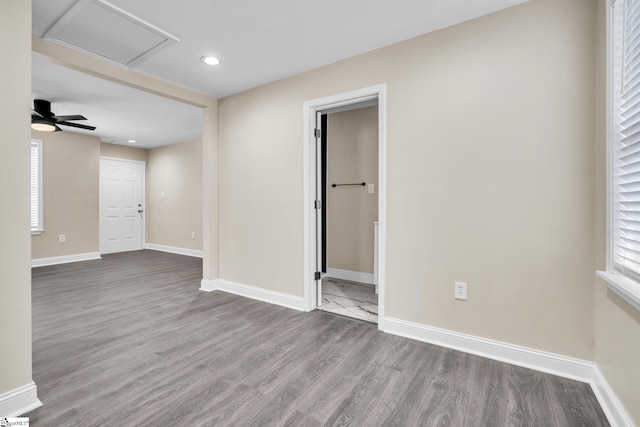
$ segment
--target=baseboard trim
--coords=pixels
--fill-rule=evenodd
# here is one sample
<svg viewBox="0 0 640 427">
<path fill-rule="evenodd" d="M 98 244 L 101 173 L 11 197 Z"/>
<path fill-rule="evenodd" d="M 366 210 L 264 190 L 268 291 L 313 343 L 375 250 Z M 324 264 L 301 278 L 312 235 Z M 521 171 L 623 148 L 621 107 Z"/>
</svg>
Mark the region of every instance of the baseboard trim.
<svg viewBox="0 0 640 427">
<path fill-rule="evenodd" d="M 37 388 L 34 382 L 0 395 L 0 417 L 18 417 L 43 405 L 37 397 Z"/>
<path fill-rule="evenodd" d="M 199 290 L 206 292 L 211 292 L 216 290 L 220 290 L 219 282 L 220 281 L 216 279 L 214 280 L 205 279 L 201 279 L 201 286 Z"/>
<path fill-rule="evenodd" d="M 497 341 L 388 317 L 384 317 L 379 323 L 380 331 L 472 354 L 590 384 L 598 401 L 612 427 L 635 427 L 634 422 L 595 363 L 579 359 Z M 221 279 L 211 280 L 202 279 L 200 290 L 209 292 L 218 290 L 298 310 L 305 311 L 303 298 L 266 290 Z"/>
<path fill-rule="evenodd" d="M 210 292 L 218 290 L 253 299 L 301 311 L 305 311 L 304 298 L 278 292 L 268 290 L 248 285 L 233 282 L 221 279 L 210 280 L 202 279 L 200 291 Z"/>
<path fill-rule="evenodd" d="M 624 406 L 608 383 L 602 372 L 596 364 L 593 369 L 593 375 L 591 383 L 591 386 L 595 395 L 607 418 L 612 427 L 635 427 L 634 423 Z"/>
<path fill-rule="evenodd" d="M 389 333 L 441 346 L 536 370 L 587 383 L 591 383 L 594 363 L 587 361 L 492 340 L 433 327 L 392 318 L 386 317 L 383 331 Z"/>
<path fill-rule="evenodd" d="M 359 272 L 339 269 L 333 268 L 327 268 L 326 276 L 338 279 L 351 281 L 369 284 L 375 284 L 374 278 L 374 274 L 370 273 Z"/>
<path fill-rule="evenodd" d="M 154 244 L 146 244 L 145 249 L 153 250 L 170 253 L 201 258 L 203 257 L 203 250 L 198 250 L 183 248 L 164 245 Z"/>
<path fill-rule="evenodd" d="M 101 254 L 98 252 L 92 252 L 90 253 L 85 253 L 55 257 L 34 259 L 31 260 L 31 267 L 38 267 L 61 264 L 83 261 L 94 260 L 101 259 Z"/>
</svg>

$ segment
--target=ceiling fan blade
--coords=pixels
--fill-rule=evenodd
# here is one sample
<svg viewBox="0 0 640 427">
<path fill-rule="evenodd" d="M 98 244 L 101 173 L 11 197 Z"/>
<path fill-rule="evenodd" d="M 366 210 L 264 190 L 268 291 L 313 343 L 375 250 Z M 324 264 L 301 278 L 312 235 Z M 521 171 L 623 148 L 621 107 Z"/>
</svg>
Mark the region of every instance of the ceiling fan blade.
<svg viewBox="0 0 640 427">
<path fill-rule="evenodd" d="M 66 126 L 79 128 L 93 131 L 94 129 L 95 131 L 96 127 L 67 122 L 65 121 L 59 121 L 55 124 L 59 125 L 63 125 Z"/>
<path fill-rule="evenodd" d="M 53 118 L 59 121 L 78 120 L 87 120 L 84 116 L 80 115 L 71 115 L 59 116 L 55 115 L 57 116 L 53 116 Z"/>
<path fill-rule="evenodd" d="M 55 132 L 62 131 L 62 129 L 58 127 L 58 126 L 54 124 L 55 130 Z"/>
<path fill-rule="evenodd" d="M 31 110 L 32 112 L 32 117 L 35 116 L 37 116 L 39 118 L 44 118 L 44 116 L 32 108 Z"/>
</svg>

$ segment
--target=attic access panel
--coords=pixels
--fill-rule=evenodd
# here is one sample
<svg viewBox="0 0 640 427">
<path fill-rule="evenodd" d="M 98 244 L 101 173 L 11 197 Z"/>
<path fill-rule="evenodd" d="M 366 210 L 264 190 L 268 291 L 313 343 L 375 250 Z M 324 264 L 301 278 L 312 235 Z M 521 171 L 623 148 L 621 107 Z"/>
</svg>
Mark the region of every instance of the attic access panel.
<svg viewBox="0 0 640 427">
<path fill-rule="evenodd" d="M 89 55 L 129 68 L 151 54 L 179 41 L 178 38 L 132 14 L 104 0 L 79 0 L 46 31 L 44 38 Z"/>
</svg>

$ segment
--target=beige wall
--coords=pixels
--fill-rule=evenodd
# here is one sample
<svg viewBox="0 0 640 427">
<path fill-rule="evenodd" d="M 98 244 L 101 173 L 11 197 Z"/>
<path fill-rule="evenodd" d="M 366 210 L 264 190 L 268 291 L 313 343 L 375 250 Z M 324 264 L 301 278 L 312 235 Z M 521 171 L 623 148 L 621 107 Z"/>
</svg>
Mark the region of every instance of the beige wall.
<svg viewBox="0 0 640 427">
<path fill-rule="evenodd" d="M 51 133 L 32 131 L 31 138 L 43 140 L 43 207 L 44 233 L 32 236 L 31 257 L 35 259 L 87 253 L 99 251 L 98 218 L 98 193 L 99 183 L 98 179 L 99 167 L 100 143 L 98 138 L 69 132 L 55 132 Z M 66 242 L 60 243 L 58 239 L 60 234 L 65 234 Z"/>
<path fill-rule="evenodd" d="M 196 141 L 162 147 L 150 150 L 148 155 L 147 172 L 147 223 L 148 243 L 198 250 L 202 250 L 202 145 L 200 141 Z M 195 239 L 192 239 L 192 232 L 195 232 Z"/>
<path fill-rule="evenodd" d="M 206 225 L 205 278 L 218 278 L 218 223 L 217 192 L 220 187 L 220 277 L 302 296 L 302 130 L 301 103 L 306 100 L 383 82 L 388 84 L 389 197 L 388 288 L 387 312 L 392 316 L 593 360 L 593 326 L 595 322 L 595 360 L 636 421 L 640 424 L 637 406 L 640 319 L 597 279 L 593 292 L 594 255 L 599 269 L 604 267 L 604 145 L 601 131 L 596 153 L 588 122 L 593 117 L 594 41 L 594 0 L 534 0 L 524 5 L 230 97 L 220 102 L 220 131 L 216 132 L 215 100 L 204 99 L 133 72 L 112 69 L 34 37 L 34 51 L 83 70 L 179 99 L 191 99 L 206 107 L 206 141 L 203 145 Z M 0 394 L 31 381 L 31 341 L 28 212 L 28 144 L 15 144 L 29 139 L 26 113 L 30 97 L 30 2 L 7 0 L 0 14 L 0 55 L 11 59 L 12 67 L 0 67 L 0 79 L 9 81 L 0 100 L 0 115 L 5 118 L 0 143 L 3 243 L 0 247 L 0 298 L 3 302 L 3 320 L 0 324 L 0 341 L 11 343 L 11 351 L 0 354 Z M 450 299 L 452 280 L 467 280 L 470 284 L 469 302 L 454 304 Z M 218 135 L 222 162 L 218 171 Z"/>
<path fill-rule="evenodd" d="M 30 50 L 31 30 L 31 2 L 20 0 L 6 0 L 0 6 L 0 57 L 10 60 L 10 66 L 0 66 L 0 79 L 3 83 L 0 101 L 0 115 L 2 122 L 0 137 L 0 220 L 0 233 L 3 237 L 0 246 L 0 299 L 1 303 L 0 338 L 3 348 L 0 352 L 0 395 L 31 383 L 32 379 L 30 248 L 29 202 L 29 186 L 30 150 L 29 115 L 31 92 L 31 54 Z"/>
<path fill-rule="evenodd" d="M 47 133 L 32 131 L 32 138 L 43 140 L 43 186 L 44 230 L 42 234 L 32 236 L 32 259 L 55 257 L 99 251 L 99 156 L 110 157 L 147 162 L 146 173 L 146 187 L 145 218 L 146 242 L 197 250 L 202 250 L 202 170 L 200 142 L 181 144 L 149 150 L 110 144 L 100 143 L 98 138 L 69 132 Z M 58 240 L 59 234 L 65 234 L 66 242 L 61 244 Z M 168 196 L 162 201 L 159 197 L 159 191 L 165 191 Z M 191 239 L 191 231 L 196 231 L 196 240 Z M 155 191 L 157 187 L 165 190 Z"/>
<path fill-rule="evenodd" d="M 33 53 L 64 66 L 92 75 L 175 100 L 202 108 L 203 113 L 202 142 L 203 196 L 203 279 L 215 279 L 219 277 L 218 218 L 218 156 L 217 99 L 191 91 L 187 89 L 132 70 L 124 69 L 45 40 L 33 34 L 31 46 Z"/>
<path fill-rule="evenodd" d="M 607 288 L 605 282 L 596 277 L 595 282 L 595 362 L 618 397 L 622 402 L 636 424 L 640 426 L 640 369 L 638 365 L 640 358 L 640 313 Z M 606 96 L 605 88 L 606 74 L 605 50 L 606 46 L 605 33 L 605 17 L 607 4 L 606 0 L 598 0 L 598 12 L 597 69 L 596 133 L 597 137 L 596 152 L 596 202 L 595 206 L 596 218 L 595 226 L 596 232 L 596 266 L 598 270 L 606 270 Z"/>
<path fill-rule="evenodd" d="M 104 143 L 100 143 L 100 156 L 107 157 L 140 161 L 147 161 L 148 153 L 149 150 L 126 146 Z"/>
<path fill-rule="evenodd" d="M 302 157 L 302 102 L 379 83 L 387 83 L 388 195 L 386 309 L 388 316 L 585 359 L 593 360 L 594 266 L 594 155 L 593 118 L 595 66 L 595 2 L 580 0 L 535 0 L 507 10 L 225 98 L 219 101 L 220 185 L 220 269 L 222 278 L 297 296 L 303 296 Z M 469 301 L 454 302 L 452 289 L 455 280 L 469 282 Z"/>
<path fill-rule="evenodd" d="M 365 273 L 374 273 L 374 229 L 373 222 L 378 220 L 378 200 L 377 196 L 378 170 L 378 110 L 376 106 L 367 108 L 328 114 L 327 120 L 327 267 Z M 367 187 L 330 187 L 334 183 L 354 183 L 366 181 Z M 375 192 L 368 194 L 368 184 L 375 184 Z"/>
<path fill-rule="evenodd" d="M 596 286 L 596 344 L 595 361 L 609 384 L 615 392 L 636 424 L 640 426 L 640 407 L 639 403 L 640 389 L 640 369 L 637 364 L 640 359 L 640 312 L 631 306 L 611 291 L 608 291 L 605 284 L 601 282 Z"/>
</svg>

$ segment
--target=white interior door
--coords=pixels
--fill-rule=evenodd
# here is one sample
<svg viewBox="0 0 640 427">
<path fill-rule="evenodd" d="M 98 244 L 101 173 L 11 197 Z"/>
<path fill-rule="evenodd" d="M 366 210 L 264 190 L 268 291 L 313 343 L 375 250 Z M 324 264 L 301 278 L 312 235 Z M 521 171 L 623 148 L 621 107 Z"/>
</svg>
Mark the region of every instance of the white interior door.
<svg viewBox="0 0 640 427">
<path fill-rule="evenodd" d="M 100 251 L 103 254 L 143 249 L 143 226 L 144 212 L 143 205 L 144 163 L 140 162 L 101 158 L 100 163 L 99 209 L 100 215 Z"/>
</svg>

